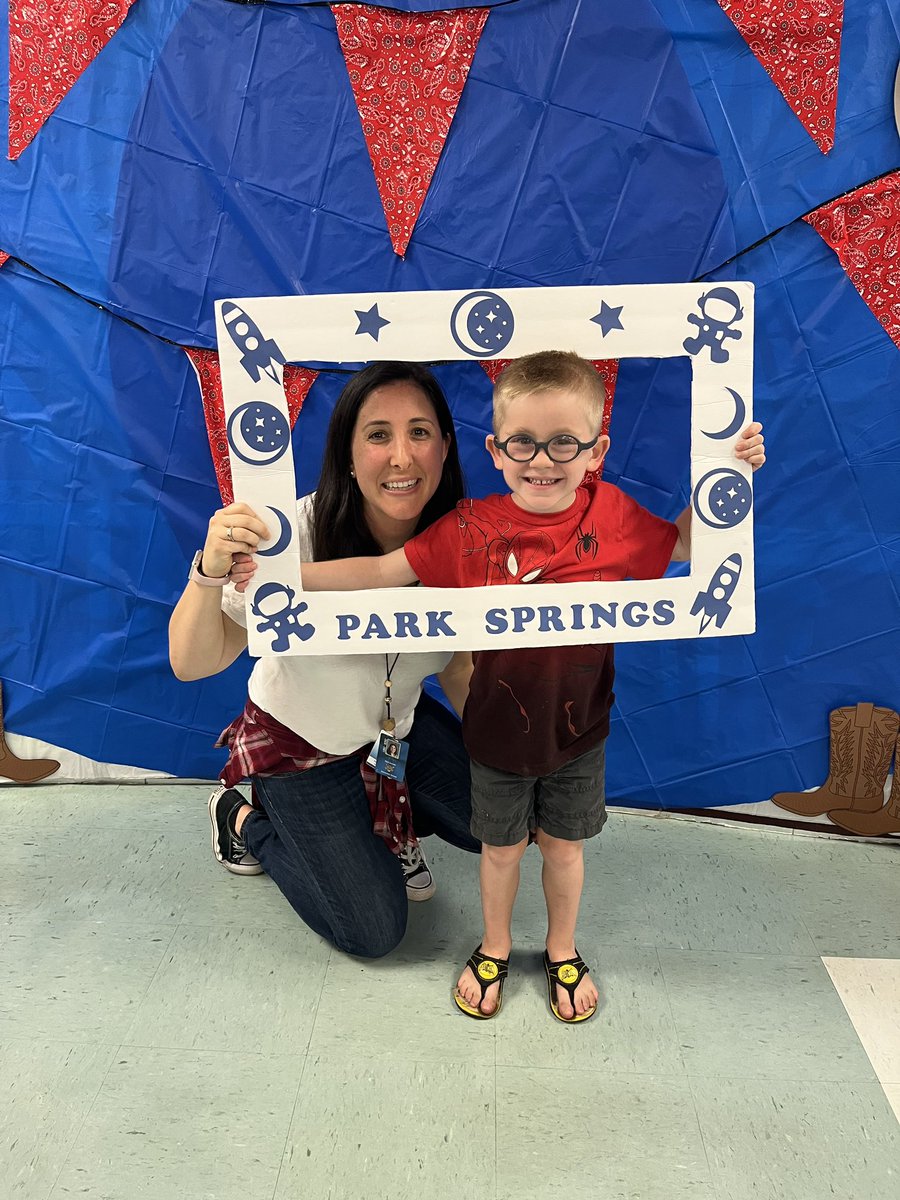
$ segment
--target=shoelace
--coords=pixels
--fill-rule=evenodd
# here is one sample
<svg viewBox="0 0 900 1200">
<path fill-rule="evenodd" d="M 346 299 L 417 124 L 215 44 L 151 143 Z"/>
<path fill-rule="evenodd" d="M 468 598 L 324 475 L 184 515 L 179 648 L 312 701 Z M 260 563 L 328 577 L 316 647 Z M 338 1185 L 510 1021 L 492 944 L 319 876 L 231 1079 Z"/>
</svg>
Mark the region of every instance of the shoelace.
<svg viewBox="0 0 900 1200">
<path fill-rule="evenodd" d="M 408 876 L 414 873 L 422 868 L 424 864 L 422 854 L 418 846 L 408 843 L 400 850 L 398 855 L 404 874 Z"/>
</svg>

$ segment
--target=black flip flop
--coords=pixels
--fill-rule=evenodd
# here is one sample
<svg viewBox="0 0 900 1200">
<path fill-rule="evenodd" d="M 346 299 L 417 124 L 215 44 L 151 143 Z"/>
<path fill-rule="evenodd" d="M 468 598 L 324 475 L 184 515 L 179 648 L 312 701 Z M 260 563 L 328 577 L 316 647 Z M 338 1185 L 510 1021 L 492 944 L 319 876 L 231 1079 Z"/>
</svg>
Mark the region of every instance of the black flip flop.
<svg viewBox="0 0 900 1200">
<path fill-rule="evenodd" d="M 589 970 L 583 959 L 579 956 L 576 948 L 576 955 L 572 958 L 554 962 L 550 962 L 548 952 L 544 951 L 543 959 L 548 985 L 548 1001 L 550 1009 L 555 1018 L 564 1023 L 571 1024 L 582 1022 L 593 1016 L 597 1010 L 597 1003 L 585 1012 L 568 1018 L 561 1015 L 557 1006 L 556 985 L 560 985 L 568 992 L 573 1009 L 575 1008 L 575 993 L 578 986 Z"/>
<path fill-rule="evenodd" d="M 504 983 L 508 973 L 509 959 L 493 958 L 483 955 L 479 946 L 468 959 L 466 964 L 471 970 L 481 989 L 481 995 L 477 1008 L 472 1007 L 460 997 L 458 990 L 454 990 L 454 999 L 457 1005 L 464 1014 L 474 1019 L 485 1020 L 495 1017 L 501 1009 Z M 487 989 L 495 983 L 498 987 L 496 1008 L 490 1013 L 481 1012 L 481 1008 Z"/>
</svg>

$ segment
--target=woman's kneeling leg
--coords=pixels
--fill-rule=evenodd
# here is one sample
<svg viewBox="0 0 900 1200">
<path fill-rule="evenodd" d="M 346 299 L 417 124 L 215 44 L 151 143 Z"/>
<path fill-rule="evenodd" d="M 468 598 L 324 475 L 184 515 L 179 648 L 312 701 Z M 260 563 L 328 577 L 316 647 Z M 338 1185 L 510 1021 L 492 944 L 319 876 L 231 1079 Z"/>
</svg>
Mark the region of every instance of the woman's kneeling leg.
<svg viewBox="0 0 900 1200">
<path fill-rule="evenodd" d="M 383 956 L 395 948 L 405 934 L 408 906 L 401 866 L 382 839 L 373 834 L 369 805 L 356 760 L 340 760 L 308 771 L 253 779 L 265 811 L 248 816 L 242 831 L 249 848 L 304 922 L 345 953 L 370 958 Z"/>
</svg>

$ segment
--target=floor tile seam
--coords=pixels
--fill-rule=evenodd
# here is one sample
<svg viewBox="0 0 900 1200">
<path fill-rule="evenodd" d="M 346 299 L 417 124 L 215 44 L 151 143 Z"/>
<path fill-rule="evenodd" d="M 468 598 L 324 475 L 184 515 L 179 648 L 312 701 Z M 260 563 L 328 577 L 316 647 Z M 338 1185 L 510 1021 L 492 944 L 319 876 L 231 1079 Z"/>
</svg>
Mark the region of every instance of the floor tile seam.
<svg viewBox="0 0 900 1200">
<path fill-rule="evenodd" d="M 192 1054 L 221 1057 L 224 1051 L 209 1046 L 201 1045 L 180 1045 L 173 1042 L 133 1041 L 123 1040 L 119 1045 L 120 1052 L 146 1051 L 184 1055 Z M 299 1063 L 305 1062 L 307 1051 L 302 1049 L 288 1052 L 281 1051 L 277 1053 L 250 1049 L 241 1049 L 239 1053 L 229 1052 L 229 1058 L 254 1058 L 269 1062 L 283 1062 L 294 1059 Z"/>
<path fill-rule="evenodd" d="M 811 953 L 796 954 L 777 951 L 745 951 L 737 949 L 725 949 L 698 947 L 674 946 L 656 941 L 655 946 L 658 952 L 682 955 L 719 956 L 733 959 L 770 960 L 794 963 L 800 965 L 812 963 L 820 965 L 822 956 L 815 947 Z M 660 964 L 664 971 L 661 957 Z"/>
<path fill-rule="evenodd" d="M 297 1086 L 286 1127 L 284 1141 L 281 1154 L 279 1160 L 272 1192 L 269 1200 L 274 1200 L 278 1193 L 281 1178 L 291 1143 L 291 1136 L 304 1078 L 309 1062 L 309 1056 L 308 1041 L 307 1050 L 303 1058 L 303 1063 L 298 1077 Z"/>
<path fill-rule="evenodd" d="M 710 1146 L 703 1125 L 698 1104 L 698 1097 L 694 1084 L 696 1079 L 688 1075 L 688 1089 L 697 1119 L 701 1142 L 709 1168 L 709 1179 L 717 1200 L 731 1200 L 732 1194 L 727 1188 L 727 1181 L 724 1176 L 724 1172 L 719 1168 L 715 1153 L 715 1146 Z"/>
<path fill-rule="evenodd" d="M 286 1126 L 284 1142 L 270 1200 L 274 1200 L 277 1195 L 291 1140 L 291 1135 L 305 1075 L 309 1065 L 310 1051 L 315 1030 L 322 998 L 328 973 L 335 955 L 335 947 L 330 944 L 323 967 L 320 987 L 310 1028 L 290 1115 Z"/>
<path fill-rule="evenodd" d="M 660 1080 L 678 1082 L 685 1082 L 689 1076 L 685 1068 L 679 1075 L 669 1070 L 664 1071 L 652 1070 L 610 1070 L 608 1065 L 594 1067 L 587 1064 L 584 1058 L 578 1061 L 579 1076 L 586 1073 L 614 1081 L 621 1080 Z M 498 1061 L 498 1070 L 522 1070 L 559 1073 L 559 1065 L 545 1065 L 532 1063 Z"/>
<path fill-rule="evenodd" d="M 883 1086 L 874 1074 L 870 1077 L 831 1077 L 763 1074 L 743 1073 L 712 1074 L 708 1072 L 696 1073 L 687 1070 L 687 1078 L 690 1084 L 702 1082 L 717 1083 L 727 1082 L 738 1084 L 760 1083 L 779 1087 L 784 1086 L 797 1086 L 805 1088 L 812 1088 L 833 1085 L 843 1087 L 877 1087 L 883 1090 Z"/>
<path fill-rule="evenodd" d="M 154 970 L 144 990 L 136 1000 L 135 1013 L 119 1042 L 120 1046 L 127 1046 L 129 1037 L 140 1015 L 140 1011 L 160 973 L 164 961 L 171 949 L 177 935 L 178 927 L 176 924 L 172 930 L 168 941 L 162 950 Z"/>
<path fill-rule="evenodd" d="M 328 1045 L 321 1047 L 312 1044 L 306 1056 L 338 1063 L 353 1063 L 359 1066 L 383 1067 L 394 1061 L 396 1055 L 383 1053 L 375 1057 L 363 1057 L 358 1049 L 349 1048 L 345 1053 L 339 1045 Z M 416 1068 L 451 1068 L 466 1072 L 484 1063 L 484 1057 L 473 1054 L 470 1058 L 428 1058 L 404 1056 L 403 1061 L 405 1065 Z M 506 1067 L 511 1064 L 499 1064 Z"/>
<path fill-rule="evenodd" d="M 687 1064 L 681 1048 L 678 1024 L 667 978 L 663 966 L 659 951 L 659 946 L 654 947 L 657 965 L 659 970 L 674 1038 L 683 1073 L 687 1076 Z"/>
<path fill-rule="evenodd" d="M 498 1061 L 498 1041 L 496 1031 L 492 1039 L 493 1049 L 493 1105 L 494 1127 L 494 1139 L 492 1169 L 492 1190 L 493 1200 L 499 1200 L 500 1193 L 499 1189 L 500 1185 L 498 1164 L 500 1147 L 499 1110 Z"/>
<path fill-rule="evenodd" d="M 77 1130 L 71 1141 L 58 1171 L 47 1193 L 47 1200 L 52 1200 L 60 1180 L 96 1105 L 99 1096 L 106 1084 L 117 1058 L 123 1052 L 121 1043 L 110 1044 L 111 1051 L 107 1068 L 89 1104 L 83 1114 Z"/>
<path fill-rule="evenodd" d="M 290 1142 L 290 1136 L 304 1079 L 309 1063 L 323 994 L 327 979 L 335 954 L 334 945 L 329 945 L 327 955 L 323 964 L 320 986 L 313 1011 L 297 1085 L 280 1158 L 271 1200 L 277 1195 L 281 1176 L 284 1168 Z M 316 1052 L 317 1058 L 322 1056 Z"/>
<path fill-rule="evenodd" d="M 682 1065 L 683 1077 L 687 1086 L 687 1091 L 690 1098 L 697 1135 L 700 1140 L 707 1168 L 707 1179 L 714 1193 L 716 1200 L 722 1199 L 713 1165 L 700 1119 L 700 1115 L 690 1077 L 687 1071 L 685 1062 L 681 1054 L 680 1044 L 677 1048 Z M 677 1039 L 677 1029 L 666 982 L 663 975 L 663 982 L 672 1021 L 672 1027 Z"/>
<path fill-rule="evenodd" d="M 630 1080 L 654 1080 L 673 1083 L 685 1083 L 691 1078 L 687 1071 L 677 1074 L 670 1071 L 632 1071 L 610 1070 L 608 1066 L 593 1067 L 580 1060 L 578 1067 L 579 1076 L 596 1076 L 600 1079 L 614 1082 L 626 1082 Z M 549 1073 L 560 1073 L 558 1064 L 546 1066 L 532 1063 L 500 1063 L 497 1070 Z"/>
<path fill-rule="evenodd" d="M 4 1043 L 23 1043 L 38 1046 L 48 1045 L 53 1047 L 60 1046 L 79 1047 L 93 1047 L 99 1050 L 121 1048 L 122 1043 L 119 1038 L 108 1039 L 87 1037 L 82 1040 L 80 1037 L 58 1036 L 48 1033 L 42 1033 L 38 1036 L 31 1034 L 19 1034 L 12 1032 L 4 1033 L 2 1027 L 4 1021 L 0 1017 L 0 1046 Z"/>
<path fill-rule="evenodd" d="M 316 999 L 306 1046 L 306 1053 L 308 1056 L 318 1020 L 318 1016 L 327 979 L 330 970 L 335 959 L 335 949 L 334 945 L 329 945 L 327 954 L 323 964 L 319 990 Z"/>
<path fill-rule="evenodd" d="M 123 932 L 142 932 L 147 933 L 159 930 L 170 931 L 174 934 L 181 925 L 180 920 L 171 921 L 166 920 L 150 921 L 132 920 L 129 916 L 118 919 L 100 919 L 89 917 L 79 917 L 75 912 L 68 914 L 56 914 L 53 918 L 43 918 L 60 922 L 70 920 L 77 923 L 83 928 L 86 922 L 114 931 Z M 32 913 L 32 917 L 36 916 L 40 919 L 40 913 Z"/>
</svg>

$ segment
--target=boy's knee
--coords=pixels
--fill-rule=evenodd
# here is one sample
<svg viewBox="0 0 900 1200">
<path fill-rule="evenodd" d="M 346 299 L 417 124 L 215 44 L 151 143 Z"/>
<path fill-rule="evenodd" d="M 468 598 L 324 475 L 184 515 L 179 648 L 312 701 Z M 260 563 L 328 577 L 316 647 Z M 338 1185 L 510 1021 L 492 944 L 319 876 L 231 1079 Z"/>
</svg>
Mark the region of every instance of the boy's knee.
<svg viewBox="0 0 900 1200">
<path fill-rule="evenodd" d="M 519 862 L 528 844 L 526 838 L 522 842 L 509 846 L 498 846 L 482 843 L 482 855 L 493 865 L 498 867 L 511 866 Z"/>
<path fill-rule="evenodd" d="M 543 858 L 555 864 L 564 867 L 577 864 L 583 856 L 584 840 L 576 840 L 572 841 L 553 837 L 539 830 L 536 839 Z"/>
</svg>

